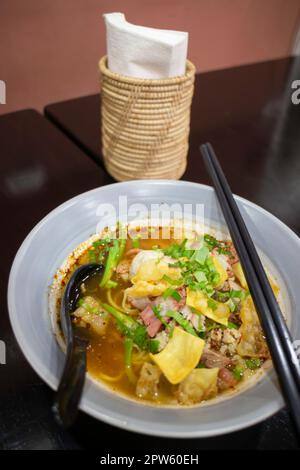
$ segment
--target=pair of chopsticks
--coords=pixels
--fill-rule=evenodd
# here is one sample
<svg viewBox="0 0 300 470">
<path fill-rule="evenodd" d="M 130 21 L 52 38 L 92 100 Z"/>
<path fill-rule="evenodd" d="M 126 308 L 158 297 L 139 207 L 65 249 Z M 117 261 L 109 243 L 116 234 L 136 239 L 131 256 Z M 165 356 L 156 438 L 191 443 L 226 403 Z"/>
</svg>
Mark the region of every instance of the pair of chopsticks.
<svg viewBox="0 0 300 470">
<path fill-rule="evenodd" d="M 248 285 L 251 294 L 260 319 L 278 377 L 281 388 L 297 430 L 300 436 L 300 369 L 298 360 L 292 343 L 292 339 L 277 301 L 274 295 L 266 274 L 249 233 L 219 162 L 211 145 L 207 143 L 200 147 L 204 162 L 212 181 L 235 248 L 238 254 Z"/>
</svg>

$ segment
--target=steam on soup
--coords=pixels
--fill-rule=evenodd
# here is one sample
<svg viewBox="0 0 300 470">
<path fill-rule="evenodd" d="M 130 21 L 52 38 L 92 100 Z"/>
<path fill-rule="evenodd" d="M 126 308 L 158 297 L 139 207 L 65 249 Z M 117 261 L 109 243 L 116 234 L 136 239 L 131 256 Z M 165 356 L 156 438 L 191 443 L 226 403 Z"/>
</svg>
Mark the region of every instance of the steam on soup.
<svg viewBox="0 0 300 470">
<path fill-rule="evenodd" d="M 209 234 L 205 234 L 201 243 L 190 240 L 163 239 L 160 230 L 156 238 L 99 239 L 78 259 L 74 268 L 89 262 L 98 262 L 104 265 L 104 274 L 93 278 L 82 286 L 77 308 L 73 314 L 74 326 L 87 328 L 90 341 L 88 349 L 88 370 L 91 375 L 104 382 L 116 391 L 131 397 L 158 404 L 192 405 L 210 399 L 246 381 L 269 357 L 268 349 L 238 257 L 231 241 L 218 240 Z M 277 295 L 279 288 L 272 282 L 274 290 Z"/>
</svg>

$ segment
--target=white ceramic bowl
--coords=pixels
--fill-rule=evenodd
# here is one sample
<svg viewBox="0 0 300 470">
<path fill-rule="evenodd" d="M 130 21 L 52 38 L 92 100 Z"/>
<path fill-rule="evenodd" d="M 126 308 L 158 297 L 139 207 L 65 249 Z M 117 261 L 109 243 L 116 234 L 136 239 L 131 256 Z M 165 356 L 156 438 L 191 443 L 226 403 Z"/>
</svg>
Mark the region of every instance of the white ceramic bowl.
<svg viewBox="0 0 300 470">
<path fill-rule="evenodd" d="M 30 364 L 45 382 L 55 390 L 57 386 L 64 362 L 64 357 L 52 332 L 48 310 L 48 290 L 54 274 L 73 249 L 95 232 L 99 217 L 96 213 L 99 204 L 108 203 L 117 207 L 119 195 L 126 195 L 129 203 L 142 203 L 148 206 L 152 203 L 169 203 L 204 204 L 205 221 L 224 226 L 224 221 L 212 187 L 183 181 L 155 180 L 148 181 L 144 180 L 113 184 L 84 193 L 66 202 L 47 215 L 29 234 L 18 251 L 11 270 L 8 291 L 8 300 L 10 319 L 17 341 Z M 84 411 L 98 419 L 125 429 L 153 435 L 173 437 L 207 437 L 235 431 L 261 421 L 279 410 L 283 404 L 274 371 L 270 370 L 256 385 L 228 399 L 208 405 L 189 408 L 162 408 L 131 401 L 110 391 L 91 379 L 87 379 L 80 407 Z M 235 197 L 255 244 L 265 256 L 264 261 L 278 280 L 282 289 L 285 311 L 290 318 L 291 330 L 295 339 L 300 338 L 300 291 L 298 285 L 300 274 L 300 264 L 296 262 L 300 248 L 300 240 L 291 230 L 275 217 L 261 208 L 241 198 Z"/>
</svg>

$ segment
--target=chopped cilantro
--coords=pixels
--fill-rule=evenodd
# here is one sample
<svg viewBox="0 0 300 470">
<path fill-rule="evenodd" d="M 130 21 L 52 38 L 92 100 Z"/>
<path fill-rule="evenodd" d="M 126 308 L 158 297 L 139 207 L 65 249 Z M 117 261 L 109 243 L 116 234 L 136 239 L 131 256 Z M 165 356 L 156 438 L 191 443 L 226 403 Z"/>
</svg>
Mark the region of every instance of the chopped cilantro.
<svg viewBox="0 0 300 470">
<path fill-rule="evenodd" d="M 217 246 L 219 244 L 216 238 L 208 234 L 205 234 L 204 236 L 204 240 L 207 245 L 212 249 Z"/>
<path fill-rule="evenodd" d="M 216 248 L 219 254 L 230 255 L 231 255 L 230 250 L 224 246 L 224 242 L 221 242 L 219 241 L 214 237 L 208 234 L 205 234 L 204 236 L 204 240 L 206 244 L 210 250 L 211 251 L 215 248 Z"/>
</svg>

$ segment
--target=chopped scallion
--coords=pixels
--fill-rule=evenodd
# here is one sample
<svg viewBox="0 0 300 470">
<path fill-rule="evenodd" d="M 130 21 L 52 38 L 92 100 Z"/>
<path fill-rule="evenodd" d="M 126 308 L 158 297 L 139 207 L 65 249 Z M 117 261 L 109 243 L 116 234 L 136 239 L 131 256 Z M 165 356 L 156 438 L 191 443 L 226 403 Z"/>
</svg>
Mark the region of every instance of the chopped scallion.
<svg viewBox="0 0 300 470">
<path fill-rule="evenodd" d="M 180 313 L 175 310 L 170 310 L 166 313 L 166 317 L 167 316 L 174 319 L 183 329 L 192 335 L 197 336 L 198 336 L 196 332 L 188 320 L 185 319 Z"/>
<path fill-rule="evenodd" d="M 116 281 L 110 280 L 108 282 L 107 280 L 106 287 L 106 288 L 110 289 L 111 288 L 115 288 L 119 285 L 118 284 Z"/>
<path fill-rule="evenodd" d="M 127 337 L 124 342 L 125 351 L 124 358 L 125 366 L 127 367 L 131 367 L 132 363 L 132 357 L 133 341 L 132 339 Z"/>
<path fill-rule="evenodd" d="M 243 367 L 239 366 L 235 366 L 232 370 L 232 372 L 235 378 L 240 381 L 243 377 L 244 373 L 244 371 Z"/>
<path fill-rule="evenodd" d="M 253 358 L 251 359 L 246 359 L 245 362 L 248 369 L 253 370 L 259 368 L 261 365 L 261 360 L 258 358 Z"/>
<path fill-rule="evenodd" d="M 169 297 L 171 297 L 175 299 L 178 303 L 181 299 L 181 296 L 178 291 L 177 291 L 171 287 L 170 287 L 166 289 L 163 295 L 164 300 L 165 299 Z"/>
</svg>

